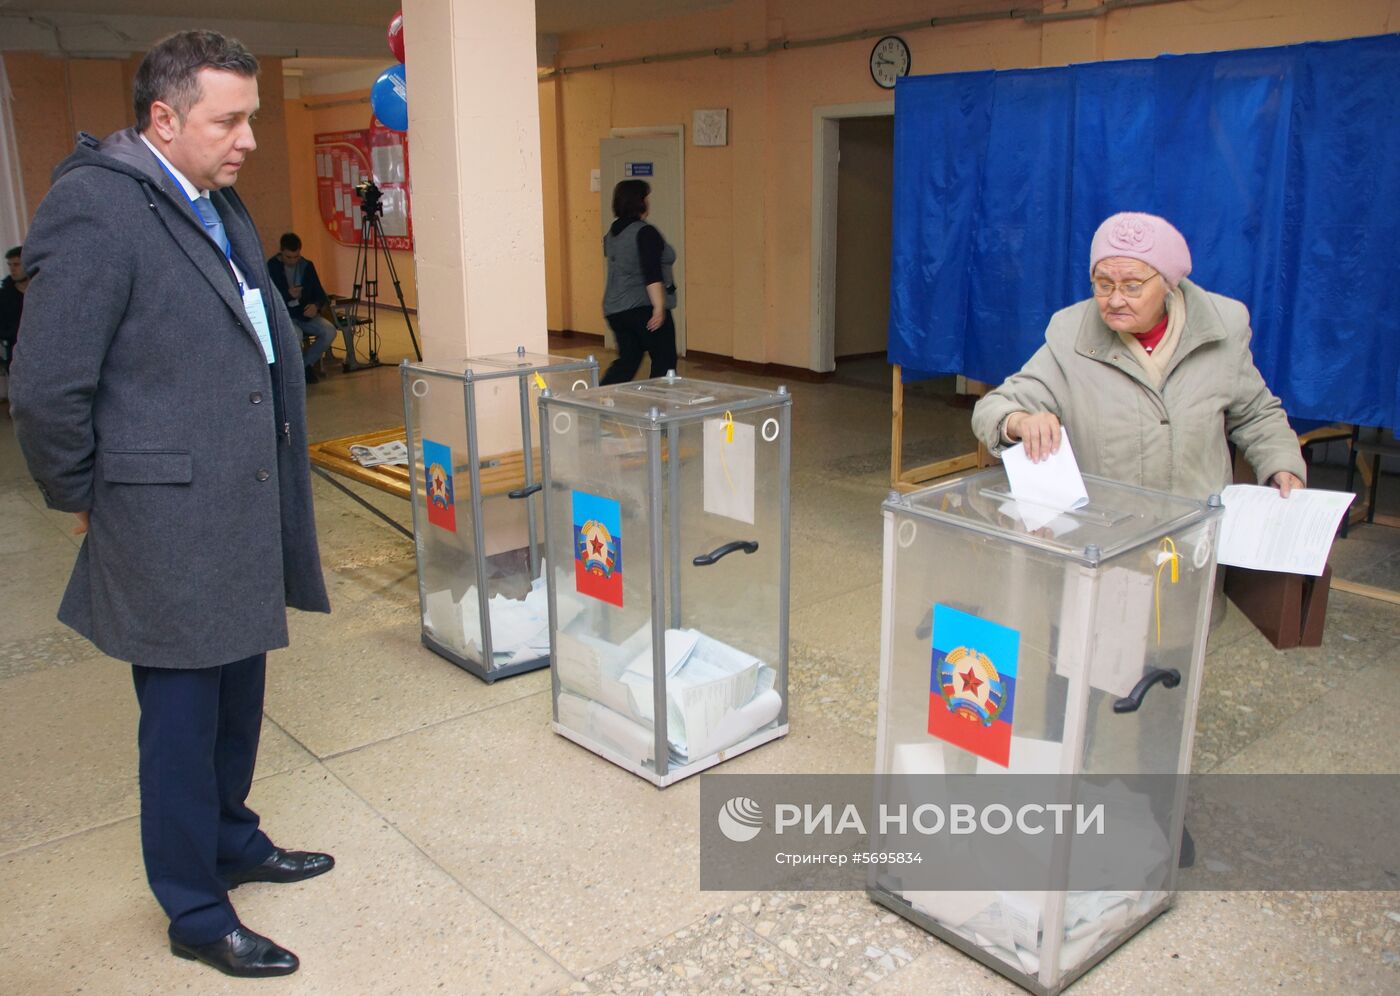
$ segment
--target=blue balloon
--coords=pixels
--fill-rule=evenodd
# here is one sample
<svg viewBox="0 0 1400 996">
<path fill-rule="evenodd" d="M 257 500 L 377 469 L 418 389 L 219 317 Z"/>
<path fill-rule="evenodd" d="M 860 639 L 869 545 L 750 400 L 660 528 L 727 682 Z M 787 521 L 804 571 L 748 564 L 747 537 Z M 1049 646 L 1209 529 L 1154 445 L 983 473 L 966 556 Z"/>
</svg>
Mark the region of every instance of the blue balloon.
<svg viewBox="0 0 1400 996">
<path fill-rule="evenodd" d="M 377 79 L 371 88 L 370 101 L 375 117 L 387 128 L 399 132 L 406 132 L 408 127 L 407 99 L 405 69 L 403 64 L 395 64 L 384 71 Z"/>
</svg>

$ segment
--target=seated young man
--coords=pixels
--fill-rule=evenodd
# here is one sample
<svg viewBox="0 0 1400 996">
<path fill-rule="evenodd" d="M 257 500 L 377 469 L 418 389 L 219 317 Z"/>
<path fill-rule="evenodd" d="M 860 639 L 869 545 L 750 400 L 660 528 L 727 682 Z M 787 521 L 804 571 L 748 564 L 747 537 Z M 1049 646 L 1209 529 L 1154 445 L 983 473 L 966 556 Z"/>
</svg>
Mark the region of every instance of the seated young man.
<svg viewBox="0 0 1400 996">
<path fill-rule="evenodd" d="M 302 333 L 313 340 L 303 356 L 307 382 L 317 382 L 314 366 L 329 348 L 335 336 L 335 328 L 318 313 L 327 299 L 313 263 L 301 255 L 302 241 L 294 232 L 287 232 L 280 238 L 280 252 L 267 261 L 270 278 L 281 294 L 293 322 Z M 352 331 L 343 330 L 346 358 L 344 367 L 348 372 L 358 366 L 354 353 Z"/>
</svg>

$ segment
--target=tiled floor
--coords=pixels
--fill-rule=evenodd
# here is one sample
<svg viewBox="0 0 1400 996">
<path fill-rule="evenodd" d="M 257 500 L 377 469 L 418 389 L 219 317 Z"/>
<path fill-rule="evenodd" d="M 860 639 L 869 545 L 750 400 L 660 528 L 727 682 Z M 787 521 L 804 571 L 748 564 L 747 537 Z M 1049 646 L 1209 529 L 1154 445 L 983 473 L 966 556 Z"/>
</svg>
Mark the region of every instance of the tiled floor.
<svg viewBox="0 0 1400 996">
<path fill-rule="evenodd" d="M 43 994 L 262 991 L 285 993 L 785 992 L 998 993 L 1018 990 L 971 960 L 854 893 L 717 894 L 698 890 L 697 779 L 660 791 L 551 733 L 545 672 L 484 684 L 421 648 L 412 548 L 403 538 L 322 481 L 315 484 L 321 547 L 335 614 L 292 616 L 293 646 L 271 656 L 262 753 L 252 801 L 279 843 L 335 851 L 335 873 L 294 887 L 244 886 L 234 897 L 245 921 L 298 951 L 304 968 L 289 979 L 243 985 L 167 954 L 161 915 L 144 884 L 137 839 L 134 736 L 136 712 L 128 671 L 60 627 L 53 615 L 77 546 L 66 517 L 42 510 L 9 431 L 0 432 L 0 593 L 5 609 L 0 665 L 0 991 Z M 872 362 L 843 369 L 831 383 L 790 383 L 794 404 L 791 735 L 733 762 L 733 769 L 755 772 L 867 771 L 872 763 L 880 601 L 880 502 L 887 492 L 889 413 L 887 367 Z M 1196 771 L 1400 772 L 1400 743 L 1390 709 L 1400 703 L 1400 608 L 1334 591 L 1323 648 L 1278 653 L 1233 610 L 1212 639 L 1196 742 Z M 1400 992 L 1400 895 L 1392 893 L 1186 893 L 1169 912 L 1086 977 L 1075 992 Z M 389 367 L 348 376 L 333 372 L 310 390 L 311 437 L 322 438 L 401 423 L 398 374 Z M 919 463 L 970 449 L 967 412 L 947 404 L 937 385 L 908 394 L 905 453 Z M 1393 586 L 1400 575 L 1400 531 L 1370 526 L 1338 544 L 1334 563 L 1348 578 Z M 683 362 L 687 375 L 772 385 L 769 379 Z M 1376 692 L 1363 700 L 1326 694 L 1357 683 Z M 381 496 L 374 503 L 406 523 L 407 505 Z"/>
</svg>

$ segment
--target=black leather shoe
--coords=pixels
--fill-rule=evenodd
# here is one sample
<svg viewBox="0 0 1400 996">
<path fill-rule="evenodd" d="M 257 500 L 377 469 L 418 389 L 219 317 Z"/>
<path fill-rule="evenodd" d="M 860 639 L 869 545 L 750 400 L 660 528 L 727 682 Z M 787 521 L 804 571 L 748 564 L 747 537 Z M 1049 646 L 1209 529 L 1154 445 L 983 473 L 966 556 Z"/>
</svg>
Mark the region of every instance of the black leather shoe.
<svg viewBox="0 0 1400 996">
<path fill-rule="evenodd" d="M 227 876 L 228 889 L 232 889 L 244 883 L 252 882 L 289 883 L 305 880 L 329 872 L 334 866 L 334 859 L 330 854 L 315 852 L 289 851 L 274 847 L 273 852 L 262 863 Z"/>
<path fill-rule="evenodd" d="M 186 945 L 172 938 L 170 944 L 171 953 L 183 959 L 199 961 L 231 976 L 252 978 L 290 975 L 298 970 L 299 964 L 297 956 L 268 939 L 240 925 L 231 933 L 211 943 L 197 946 Z"/>
</svg>

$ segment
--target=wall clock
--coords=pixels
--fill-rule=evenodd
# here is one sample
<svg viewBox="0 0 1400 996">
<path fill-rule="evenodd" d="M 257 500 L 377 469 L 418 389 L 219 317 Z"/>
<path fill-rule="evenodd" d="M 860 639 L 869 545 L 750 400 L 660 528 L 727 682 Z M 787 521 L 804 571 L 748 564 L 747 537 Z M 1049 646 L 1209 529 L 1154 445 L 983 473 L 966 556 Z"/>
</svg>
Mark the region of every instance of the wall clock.
<svg viewBox="0 0 1400 996">
<path fill-rule="evenodd" d="M 876 84 L 885 89 L 893 89 L 898 78 L 908 75 L 911 65 L 909 48 L 903 39 L 897 36 L 886 36 L 878 41 L 872 49 L 869 61 L 870 73 Z"/>
</svg>

